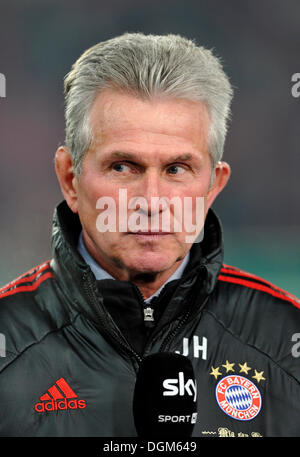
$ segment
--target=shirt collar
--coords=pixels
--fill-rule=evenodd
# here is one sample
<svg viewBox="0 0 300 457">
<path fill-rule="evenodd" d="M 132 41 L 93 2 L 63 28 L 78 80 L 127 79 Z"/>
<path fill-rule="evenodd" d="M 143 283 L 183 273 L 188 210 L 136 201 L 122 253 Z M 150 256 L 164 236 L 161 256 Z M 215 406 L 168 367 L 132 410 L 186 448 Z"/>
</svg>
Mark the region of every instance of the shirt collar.
<svg viewBox="0 0 300 457">
<path fill-rule="evenodd" d="M 96 280 L 112 279 L 116 279 L 103 269 L 95 259 L 91 256 L 86 247 L 83 240 L 82 231 L 81 231 L 78 242 L 77 248 L 79 252 L 85 261 L 90 267 L 95 276 Z M 144 300 L 148 304 L 152 298 L 159 295 L 161 291 L 166 284 L 171 281 L 180 279 L 189 261 L 190 253 L 188 252 L 180 265 L 175 271 L 159 289 L 150 297 Z"/>
</svg>

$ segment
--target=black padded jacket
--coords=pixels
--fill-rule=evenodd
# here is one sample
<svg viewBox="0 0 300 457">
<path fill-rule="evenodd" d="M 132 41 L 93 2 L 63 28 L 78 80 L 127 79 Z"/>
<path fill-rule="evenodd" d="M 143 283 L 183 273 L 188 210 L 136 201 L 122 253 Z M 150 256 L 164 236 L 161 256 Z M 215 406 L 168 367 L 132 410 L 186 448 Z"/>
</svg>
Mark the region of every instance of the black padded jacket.
<svg viewBox="0 0 300 457">
<path fill-rule="evenodd" d="M 62 202 L 55 210 L 52 242 L 54 258 L 34 268 L 7 285 L 0 290 L 0 333 L 6 342 L 0 358 L 0 436 L 34 436 L 67 437 L 71 436 L 128 437 L 137 436 L 131 409 L 137 370 L 143 357 L 149 354 L 162 351 L 177 352 L 191 359 L 197 377 L 198 395 L 198 417 L 193 436 L 300 436 L 300 366 L 294 335 L 300 332 L 300 303 L 298 299 L 262 279 L 233 267 L 223 264 L 222 230 L 217 216 L 211 209 L 206 218 L 203 242 L 192 246 L 190 260 L 181 279 L 169 282 L 153 304 L 155 325 L 149 328 L 144 321 L 145 302 L 138 288 L 130 282 L 114 280 L 96 281 L 92 271 L 79 254 L 76 247 L 81 227 L 78 217 Z"/>
</svg>

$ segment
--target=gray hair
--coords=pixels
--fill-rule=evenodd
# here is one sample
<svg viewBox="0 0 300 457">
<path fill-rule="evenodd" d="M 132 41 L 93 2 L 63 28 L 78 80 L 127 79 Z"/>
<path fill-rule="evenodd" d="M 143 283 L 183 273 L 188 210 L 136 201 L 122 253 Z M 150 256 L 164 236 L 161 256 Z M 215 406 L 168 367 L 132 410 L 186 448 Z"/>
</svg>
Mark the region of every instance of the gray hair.
<svg viewBox="0 0 300 457">
<path fill-rule="evenodd" d="M 120 36 L 101 42 L 86 50 L 73 65 L 71 71 L 65 76 L 65 97 L 66 145 L 69 149 L 72 156 L 75 175 L 80 175 L 84 153 L 90 148 L 93 137 L 89 119 L 90 109 L 98 93 L 107 88 L 113 88 L 126 91 L 144 99 L 149 99 L 159 95 L 195 101 L 201 101 L 205 103 L 210 117 L 210 127 L 208 143 L 213 169 L 218 161 L 222 158 L 233 91 L 228 78 L 224 72 L 219 58 L 213 55 L 210 50 L 197 46 L 194 42 L 179 35 L 170 34 L 166 35 L 145 35 L 141 33 L 126 33 Z"/>
</svg>

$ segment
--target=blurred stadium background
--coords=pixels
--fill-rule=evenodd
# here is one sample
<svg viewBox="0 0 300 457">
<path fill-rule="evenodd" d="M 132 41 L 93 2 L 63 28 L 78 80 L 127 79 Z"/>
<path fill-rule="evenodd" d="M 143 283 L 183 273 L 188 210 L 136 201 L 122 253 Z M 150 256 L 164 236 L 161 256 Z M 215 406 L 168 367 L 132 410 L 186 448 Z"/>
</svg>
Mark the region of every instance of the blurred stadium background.
<svg viewBox="0 0 300 457">
<path fill-rule="evenodd" d="M 214 50 L 223 60 L 224 66 L 235 88 L 235 97 L 232 109 L 232 121 L 226 144 L 224 159 L 232 165 L 232 177 L 230 183 L 214 206 L 223 223 L 225 246 L 225 262 L 259 275 L 300 297 L 300 239 L 299 179 L 300 161 L 299 146 L 300 116 L 300 99 L 291 96 L 291 75 L 300 71 L 300 0 L 243 0 L 165 0 L 161 1 L 151 0 L 66 0 L 62 2 L 54 0 L 29 0 L 25 2 L 3 0 L 0 9 L 0 72 L 6 75 L 6 98 L 0 98 L 0 286 L 33 266 L 51 257 L 50 238 L 53 208 L 62 198 L 54 173 L 53 158 L 56 149 L 64 140 L 63 97 L 63 78 L 79 55 L 87 48 L 95 43 L 125 32 L 166 33 L 179 33 Z"/>
</svg>

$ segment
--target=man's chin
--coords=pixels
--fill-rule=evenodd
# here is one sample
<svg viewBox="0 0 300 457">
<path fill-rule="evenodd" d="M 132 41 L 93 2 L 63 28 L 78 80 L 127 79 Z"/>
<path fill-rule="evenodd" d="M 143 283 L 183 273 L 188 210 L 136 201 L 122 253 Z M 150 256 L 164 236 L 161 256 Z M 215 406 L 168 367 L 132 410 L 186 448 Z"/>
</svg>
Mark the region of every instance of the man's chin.
<svg viewBox="0 0 300 457">
<path fill-rule="evenodd" d="M 176 259 L 167 258 L 161 254 L 153 253 L 146 253 L 139 257 L 134 257 L 136 258 L 126 260 L 126 266 L 128 270 L 136 274 L 155 275 L 166 271 L 170 269 L 171 270 L 176 262 Z"/>
</svg>

